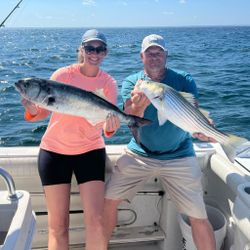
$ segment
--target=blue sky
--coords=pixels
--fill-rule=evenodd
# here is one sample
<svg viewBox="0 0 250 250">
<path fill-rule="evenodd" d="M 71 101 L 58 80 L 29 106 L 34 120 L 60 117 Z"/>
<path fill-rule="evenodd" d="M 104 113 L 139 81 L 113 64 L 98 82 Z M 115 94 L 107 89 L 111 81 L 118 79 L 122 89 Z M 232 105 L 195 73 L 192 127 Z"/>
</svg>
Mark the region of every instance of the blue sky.
<svg viewBox="0 0 250 250">
<path fill-rule="evenodd" d="M 184 26 L 217 25 L 250 25 L 250 0 L 24 0 L 5 24 L 6 27 L 119 27 L 162 26 Z M 19 0 L 0 0 L 0 22 L 2 22 Z"/>
</svg>

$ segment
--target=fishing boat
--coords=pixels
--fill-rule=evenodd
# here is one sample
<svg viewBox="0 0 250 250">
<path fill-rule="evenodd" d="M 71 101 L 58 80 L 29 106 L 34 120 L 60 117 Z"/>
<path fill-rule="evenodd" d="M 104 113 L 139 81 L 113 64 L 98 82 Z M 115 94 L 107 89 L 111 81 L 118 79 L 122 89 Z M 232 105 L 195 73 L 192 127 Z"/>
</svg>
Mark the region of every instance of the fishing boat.
<svg viewBox="0 0 250 250">
<path fill-rule="evenodd" d="M 250 250 L 250 141 L 238 149 L 234 163 L 228 160 L 220 144 L 216 143 L 194 143 L 195 149 L 203 175 L 202 183 L 204 190 L 204 195 L 209 219 L 214 229 L 218 250 Z M 123 250 L 164 250 L 195 249 L 192 240 L 189 222 L 185 216 L 178 213 L 167 192 L 164 191 L 158 178 L 154 178 L 147 183 L 137 194 L 131 203 L 124 202 L 119 206 L 118 215 L 118 224 L 114 231 L 110 244 L 110 249 Z M 37 163 L 38 147 L 0 147 L 0 167 L 10 174 L 18 190 L 25 190 L 30 196 L 31 203 L 25 202 L 30 217 L 36 218 L 36 230 L 33 237 L 31 232 L 26 234 L 26 238 L 33 239 L 30 248 L 42 250 L 47 249 L 47 214 L 43 192 L 37 169 Z M 73 180 L 71 199 L 69 232 L 70 236 L 70 249 L 79 250 L 84 248 L 84 235 L 85 229 L 83 219 L 83 214 L 76 182 Z M 15 249 L 17 248 L 6 248 L 4 244 L 11 244 L 7 241 L 16 241 L 17 239 L 10 225 L 15 213 L 10 205 L 10 200 L 4 198 L 9 191 L 0 191 L 0 249 Z M 108 178 L 117 159 L 122 153 L 126 145 L 107 145 L 107 169 L 106 174 Z M 26 222 L 29 229 L 33 232 L 34 224 L 31 219 Z M 30 249 L 28 243 L 16 249 L 23 250 Z M 6 222 L 5 232 L 1 229 L 3 217 Z M 9 216 L 4 215 L 6 211 L 5 206 L 9 206 Z M 24 199 L 29 200 L 24 192 L 19 201 Z M 0 190 L 4 190 L 4 183 L 0 181 Z"/>
</svg>

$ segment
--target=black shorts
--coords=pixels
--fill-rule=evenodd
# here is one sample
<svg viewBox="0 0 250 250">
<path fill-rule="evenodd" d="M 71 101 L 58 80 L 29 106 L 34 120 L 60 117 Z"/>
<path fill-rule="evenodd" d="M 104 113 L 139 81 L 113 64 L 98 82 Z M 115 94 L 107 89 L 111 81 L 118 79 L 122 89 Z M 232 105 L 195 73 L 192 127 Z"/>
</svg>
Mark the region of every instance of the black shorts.
<svg viewBox="0 0 250 250">
<path fill-rule="evenodd" d="M 85 153 L 77 155 L 65 155 L 52 152 L 40 149 L 39 153 L 38 162 L 38 169 L 41 180 L 43 186 L 50 185 L 60 184 L 71 183 L 72 176 L 74 172 L 78 184 L 81 184 L 90 181 L 98 180 L 103 181 L 105 180 L 105 167 L 106 155 L 105 148 L 95 150 Z"/>
</svg>

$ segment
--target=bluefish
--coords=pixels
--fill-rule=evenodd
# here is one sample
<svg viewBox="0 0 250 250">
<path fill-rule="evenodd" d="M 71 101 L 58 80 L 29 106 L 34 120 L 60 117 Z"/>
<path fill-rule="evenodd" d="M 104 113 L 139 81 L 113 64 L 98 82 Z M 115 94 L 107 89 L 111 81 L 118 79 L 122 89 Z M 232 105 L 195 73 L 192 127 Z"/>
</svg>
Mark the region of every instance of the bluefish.
<svg viewBox="0 0 250 250">
<path fill-rule="evenodd" d="M 38 78 L 28 78 L 19 80 L 15 83 L 15 87 L 22 97 L 41 107 L 50 111 L 71 115 L 83 117 L 93 124 L 105 121 L 107 115 L 111 113 L 117 115 L 122 123 L 126 123 L 131 130 L 133 135 L 138 142 L 140 142 L 139 138 L 138 127 L 152 123 L 149 120 L 135 116 L 126 114 L 117 107 L 102 97 L 92 92 L 87 91 L 73 86 L 50 80 Z"/>
</svg>

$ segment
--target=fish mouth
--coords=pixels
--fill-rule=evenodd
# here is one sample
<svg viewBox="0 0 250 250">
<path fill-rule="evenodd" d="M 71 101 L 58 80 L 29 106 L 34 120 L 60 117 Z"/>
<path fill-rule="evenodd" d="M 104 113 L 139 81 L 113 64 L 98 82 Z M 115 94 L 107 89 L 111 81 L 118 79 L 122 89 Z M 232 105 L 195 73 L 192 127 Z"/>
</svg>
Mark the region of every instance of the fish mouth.
<svg viewBox="0 0 250 250">
<path fill-rule="evenodd" d="M 27 84 L 25 79 L 20 79 L 22 80 L 17 80 L 19 81 L 15 82 L 14 86 L 15 84 L 15 88 L 21 95 L 21 96 L 25 98 L 26 92 L 26 88 Z"/>
<path fill-rule="evenodd" d="M 23 93 L 24 92 L 23 83 L 24 85 L 24 80 L 17 80 L 19 81 L 15 82 L 15 89 L 20 92 Z"/>
</svg>

